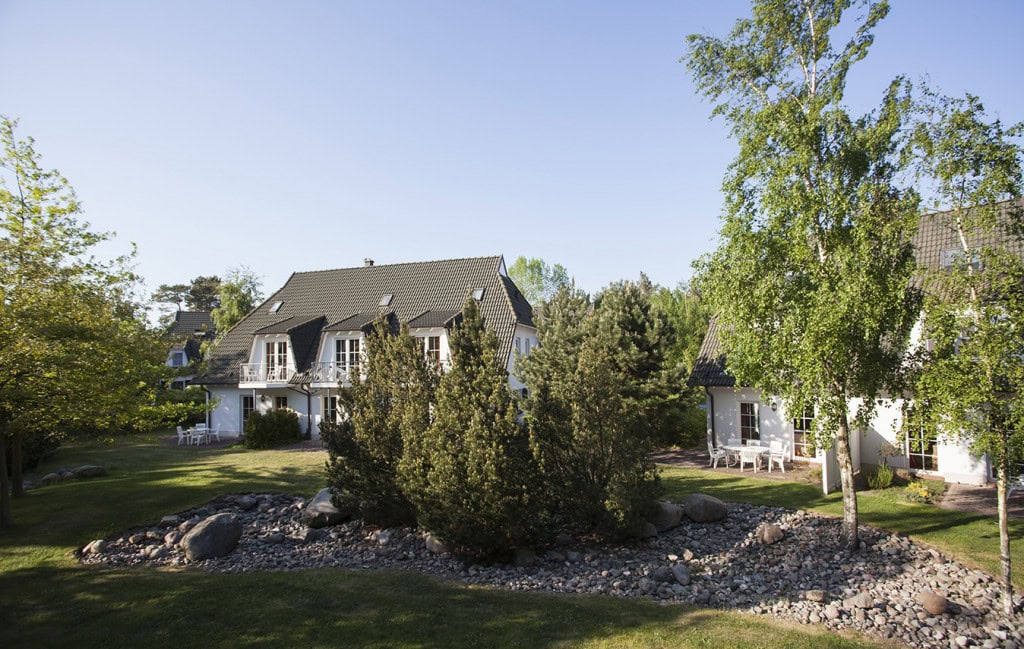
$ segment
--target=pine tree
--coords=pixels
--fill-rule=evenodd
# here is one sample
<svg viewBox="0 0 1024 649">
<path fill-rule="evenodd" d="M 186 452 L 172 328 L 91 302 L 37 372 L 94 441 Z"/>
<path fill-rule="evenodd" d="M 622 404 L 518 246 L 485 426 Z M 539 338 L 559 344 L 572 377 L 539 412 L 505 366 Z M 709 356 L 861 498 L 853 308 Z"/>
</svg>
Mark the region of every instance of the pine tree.
<svg viewBox="0 0 1024 649">
<path fill-rule="evenodd" d="M 366 375 L 362 381 L 354 380 L 352 387 L 341 391 L 341 408 L 345 414 L 342 422 L 321 424 L 321 431 L 329 450 L 328 474 L 330 483 L 341 492 L 356 496 L 362 518 L 366 521 L 387 526 L 413 523 L 416 517 L 414 509 L 399 484 L 398 471 L 403 452 L 403 438 L 406 431 L 414 438 L 429 426 L 431 402 L 436 389 L 437 373 L 428 365 L 420 348 L 404 326 L 399 336 L 393 336 L 387 320 L 381 319 L 375 323 L 373 331 L 366 339 Z"/>
<path fill-rule="evenodd" d="M 520 425 L 505 371 L 497 358 L 497 341 L 494 331 L 485 328 L 475 301 L 467 298 L 461 322 L 452 333 L 450 340 L 452 367 L 441 379 L 432 424 L 421 436 L 407 429 L 401 472 L 404 490 L 416 508 L 420 526 L 438 535 L 454 552 L 478 558 L 506 556 L 517 548 L 535 544 L 540 534 L 535 468 L 525 429 Z"/>
</svg>

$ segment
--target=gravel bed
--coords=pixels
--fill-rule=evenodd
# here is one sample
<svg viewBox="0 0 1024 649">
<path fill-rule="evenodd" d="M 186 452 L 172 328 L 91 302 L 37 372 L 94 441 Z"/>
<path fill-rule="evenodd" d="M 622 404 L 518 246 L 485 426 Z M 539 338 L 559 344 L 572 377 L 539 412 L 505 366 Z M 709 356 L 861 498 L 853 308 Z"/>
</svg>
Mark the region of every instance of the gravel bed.
<svg viewBox="0 0 1024 649">
<path fill-rule="evenodd" d="M 214 572 L 274 571 L 336 567 L 351 569 L 399 568 L 509 590 L 599 594 L 737 610 L 835 629 L 854 629 L 917 647 L 1024 647 L 1020 618 L 1006 618 L 1001 612 L 999 586 L 990 574 L 965 567 L 936 551 L 912 543 L 908 538 L 866 526 L 860 527 L 861 549 L 853 553 L 840 549 L 838 519 L 776 507 L 729 502 L 725 521 L 698 524 L 684 517 L 681 525 L 647 540 L 618 545 L 578 543 L 567 538 L 540 556 L 524 553 L 511 565 L 473 565 L 448 554 L 429 551 L 423 534 L 410 528 L 374 529 L 356 520 L 323 529 L 309 528 L 301 519 L 306 500 L 280 494 L 238 494 L 218 497 L 206 505 L 163 518 L 159 524 L 132 530 L 82 549 L 82 563 L 124 566 L 188 566 Z M 238 546 L 227 556 L 189 562 L 180 544 L 181 536 L 205 519 L 220 512 L 234 515 L 243 525 Z M 928 614 L 920 600 L 923 590 L 938 594 L 949 604 L 946 613 Z M 769 545 L 760 541 L 757 532 L 765 523 L 779 526 L 783 539 Z"/>
</svg>

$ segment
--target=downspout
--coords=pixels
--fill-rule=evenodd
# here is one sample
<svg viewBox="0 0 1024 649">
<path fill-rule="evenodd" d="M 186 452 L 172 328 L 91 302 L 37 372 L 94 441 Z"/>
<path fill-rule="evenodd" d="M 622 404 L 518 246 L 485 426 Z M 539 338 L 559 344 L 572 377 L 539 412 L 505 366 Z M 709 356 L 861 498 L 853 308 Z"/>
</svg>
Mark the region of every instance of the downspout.
<svg viewBox="0 0 1024 649">
<path fill-rule="evenodd" d="M 205 422 L 208 428 L 212 428 L 212 423 L 210 419 L 210 413 L 209 406 L 211 399 L 212 394 L 210 390 L 209 390 L 204 383 L 203 387 L 205 394 Z"/>
<path fill-rule="evenodd" d="M 300 384 L 300 389 L 297 390 L 294 388 L 289 387 L 288 389 L 306 395 L 307 399 L 307 418 L 305 435 L 306 433 L 306 439 L 311 439 L 312 421 L 312 396 L 313 392 L 310 388 L 309 384 Z"/>
<path fill-rule="evenodd" d="M 715 416 L 714 399 L 713 394 L 706 385 L 705 388 L 709 403 L 709 416 L 710 416 L 712 444 L 714 448 L 718 448 L 715 424 Z"/>
</svg>

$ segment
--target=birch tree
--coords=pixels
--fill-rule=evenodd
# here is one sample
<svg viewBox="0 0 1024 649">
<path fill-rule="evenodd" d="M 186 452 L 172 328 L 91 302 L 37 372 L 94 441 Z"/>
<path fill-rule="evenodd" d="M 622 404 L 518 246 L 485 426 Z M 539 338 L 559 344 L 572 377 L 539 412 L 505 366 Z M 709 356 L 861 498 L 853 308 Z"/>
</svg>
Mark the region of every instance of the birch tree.
<svg viewBox="0 0 1024 649">
<path fill-rule="evenodd" d="M 943 251 L 939 267 L 925 271 L 926 300 L 923 338 L 930 343 L 921 348 L 922 364 L 907 425 L 967 440 L 975 454 L 988 454 L 997 480 L 997 501 L 1000 531 L 1003 607 L 1008 616 L 1013 608 L 1007 504 L 1008 481 L 1024 457 L 1024 361 L 1024 212 L 1019 201 L 1022 193 L 1022 149 L 1016 141 L 1024 130 L 1024 123 L 1004 127 L 998 119 L 990 121 L 980 100 L 972 95 L 957 100 L 932 93 L 925 95 L 924 118 L 916 128 L 914 142 L 925 187 L 934 207 L 944 210 L 925 217 L 938 236 L 953 245 Z"/>
<path fill-rule="evenodd" d="M 783 398 L 792 413 L 815 408 L 815 446 L 836 448 L 843 494 L 842 540 L 856 549 L 858 516 L 850 441 L 851 427 L 870 418 L 877 394 L 894 385 L 919 306 L 910 282 L 914 267 L 911 241 L 917 216 L 916 194 L 897 185 L 900 132 L 911 109 L 907 89 L 898 78 L 884 90 L 878 109 L 859 117 L 851 116 L 843 98 L 850 69 L 868 55 L 875 28 L 888 12 L 888 3 L 846 0 L 756 0 L 752 17 L 738 20 L 729 36 L 689 35 L 684 59 L 699 91 L 714 104 L 713 115 L 725 118 L 740 149 L 724 180 L 725 203 L 719 248 L 698 262 L 698 288 L 720 317 L 722 342 L 730 371 L 740 383 Z M 859 396 L 864 406 L 851 413 L 849 403 Z M 833 43 L 833 33 L 851 34 L 845 42 Z"/>
</svg>

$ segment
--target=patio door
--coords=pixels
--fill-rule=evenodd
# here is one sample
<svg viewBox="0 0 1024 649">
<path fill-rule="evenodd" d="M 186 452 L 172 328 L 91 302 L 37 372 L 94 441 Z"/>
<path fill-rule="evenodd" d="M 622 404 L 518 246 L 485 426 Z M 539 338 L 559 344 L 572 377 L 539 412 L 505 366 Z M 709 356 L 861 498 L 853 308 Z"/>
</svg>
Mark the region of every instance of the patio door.
<svg viewBox="0 0 1024 649">
<path fill-rule="evenodd" d="M 244 433 L 245 428 L 245 424 L 248 419 L 250 414 L 255 410 L 255 400 L 254 396 L 250 394 L 251 395 L 241 395 L 240 400 L 240 431 Z"/>
</svg>

